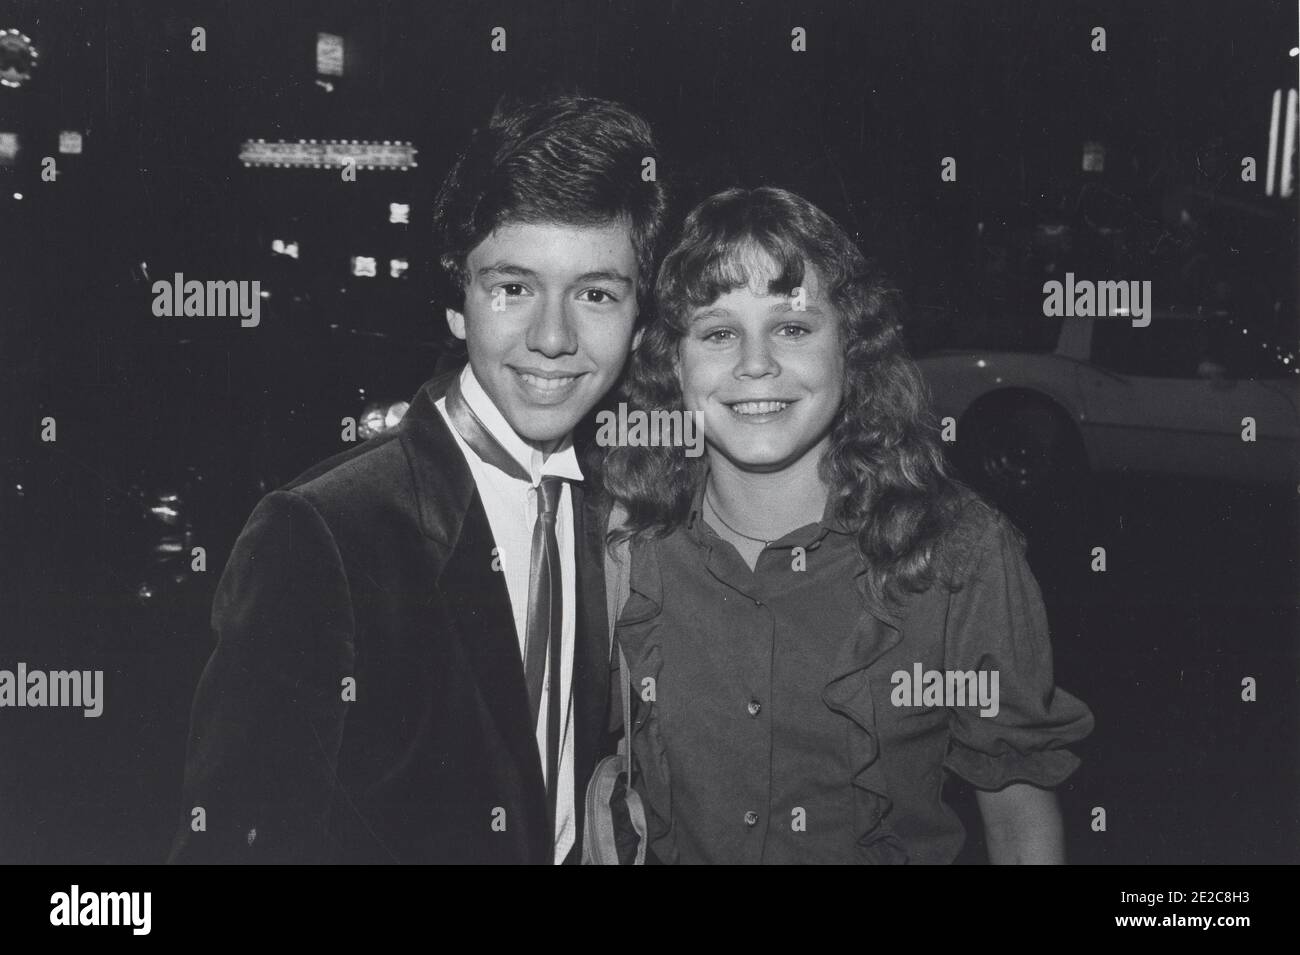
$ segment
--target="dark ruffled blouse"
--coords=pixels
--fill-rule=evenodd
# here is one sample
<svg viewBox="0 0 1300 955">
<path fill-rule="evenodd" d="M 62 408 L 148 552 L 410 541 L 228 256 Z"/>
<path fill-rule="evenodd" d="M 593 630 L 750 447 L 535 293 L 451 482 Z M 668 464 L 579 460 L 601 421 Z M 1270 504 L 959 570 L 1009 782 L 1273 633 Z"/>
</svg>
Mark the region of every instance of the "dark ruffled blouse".
<svg viewBox="0 0 1300 955">
<path fill-rule="evenodd" d="M 1055 788 L 1080 762 L 1066 747 L 1088 735 L 1094 721 L 1087 705 L 1054 685 L 1048 625 L 1039 589 L 1026 561 L 1023 539 L 1004 517 L 972 498 L 949 539 L 958 588 L 940 584 L 887 607 L 866 596 L 860 580 L 866 571 L 849 530 L 828 518 L 795 532 L 765 550 L 754 570 L 700 517 L 698 496 L 689 521 L 670 536 L 633 547 L 631 591 L 616 630 L 631 669 L 636 786 L 646 805 L 652 852 L 667 863 L 950 863 L 964 844 L 964 828 L 940 796 L 947 772 L 991 791 L 1016 781 Z M 902 680 L 932 671 L 997 674 L 997 715 L 982 715 L 979 701 L 925 697 Z"/>
</svg>

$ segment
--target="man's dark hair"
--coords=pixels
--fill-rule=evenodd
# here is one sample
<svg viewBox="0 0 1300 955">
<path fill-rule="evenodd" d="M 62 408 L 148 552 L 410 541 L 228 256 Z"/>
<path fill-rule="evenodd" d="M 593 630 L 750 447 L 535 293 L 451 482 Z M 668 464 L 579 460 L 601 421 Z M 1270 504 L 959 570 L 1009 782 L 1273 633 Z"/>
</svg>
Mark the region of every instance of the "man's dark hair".
<svg viewBox="0 0 1300 955">
<path fill-rule="evenodd" d="M 476 130 L 444 181 L 434 203 L 434 302 L 440 306 L 462 310 L 467 282 L 466 263 L 469 252 L 499 226 L 511 221 L 530 223 L 550 222 L 586 226 L 622 221 L 628 225 L 638 264 L 639 323 L 649 319 L 658 249 L 667 216 L 667 194 L 660 182 L 643 180 L 644 159 L 655 159 L 656 181 L 659 156 L 649 123 L 619 103 L 592 97 L 564 94 L 528 101 L 500 102 L 486 127 Z"/>
</svg>

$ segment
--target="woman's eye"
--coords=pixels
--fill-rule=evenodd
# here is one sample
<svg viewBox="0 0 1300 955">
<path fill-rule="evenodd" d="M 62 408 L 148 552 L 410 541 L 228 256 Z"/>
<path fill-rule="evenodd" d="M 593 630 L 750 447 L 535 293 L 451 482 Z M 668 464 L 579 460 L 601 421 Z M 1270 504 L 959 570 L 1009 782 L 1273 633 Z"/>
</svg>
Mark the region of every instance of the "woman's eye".
<svg viewBox="0 0 1300 955">
<path fill-rule="evenodd" d="M 811 332 L 807 327 L 799 325 L 786 325 L 779 328 L 779 333 L 785 337 L 792 337 L 796 338 L 803 337 Z"/>
<path fill-rule="evenodd" d="M 734 332 L 730 329 L 724 328 L 720 328 L 709 331 L 702 336 L 702 340 L 710 342 L 720 342 L 734 337 Z"/>
<path fill-rule="evenodd" d="M 603 289 L 595 288 L 583 290 L 580 296 L 583 300 L 593 304 L 604 304 L 617 302 L 618 300 L 613 294 Z"/>
<path fill-rule="evenodd" d="M 516 296 L 524 294 L 526 288 L 520 283 L 504 283 L 498 287 L 499 290 L 504 291 L 507 296 Z"/>
</svg>

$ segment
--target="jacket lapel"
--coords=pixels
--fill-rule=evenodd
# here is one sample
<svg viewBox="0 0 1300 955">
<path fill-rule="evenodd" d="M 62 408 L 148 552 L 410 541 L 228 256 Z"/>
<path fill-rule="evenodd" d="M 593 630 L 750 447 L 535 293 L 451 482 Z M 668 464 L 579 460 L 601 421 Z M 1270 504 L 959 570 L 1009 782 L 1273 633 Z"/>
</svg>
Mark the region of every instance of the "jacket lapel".
<svg viewBox="0 0 1300 955">
<path fill-rule="evenodd" d="M 502 573 L 492 571 L 494 538 L 471 472 L 435 404 L 456 372 L 434 379 L 422 387 L 403 419 L 401 429 L 413 475 L 421 529 L 444 553 L 437 588 L 452 618 L 477 685 L 527 789 L 534 793 L 524 808 L 536 826 L 535 831 L 545 833 L 543 774 L 529 711 L 523 667 L 508 590 Z"/>
<path fill-rule="evenodd" d="M 476 681 L 516 765 L 537 797 L 532 803 L 538 807 L 545 806 L 543 773 L 529 706 L 524 672 L 512 608 L 503 573 L 492 571 L 494 541 L 489 523 L 478 495 L 474 494 L 461 526 L 461 532 L 440 577 L 437 588 L 454 616 L 458 634 L 475 674 Z"/>
</svg>

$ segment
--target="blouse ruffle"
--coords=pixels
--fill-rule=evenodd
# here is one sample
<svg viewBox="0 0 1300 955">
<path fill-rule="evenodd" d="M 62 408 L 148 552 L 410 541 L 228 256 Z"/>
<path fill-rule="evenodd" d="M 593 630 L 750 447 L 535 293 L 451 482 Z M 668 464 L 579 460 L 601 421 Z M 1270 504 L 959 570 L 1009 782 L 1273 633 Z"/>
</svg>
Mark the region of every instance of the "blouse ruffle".
<svg viewBox="0 0 1300 955">
<path fill-rule="evenodd" d="M 849 719 L 857 730 L 850 736 L 849 750 L 855 799 L 856 844 L 863 862 L 870 864 L 905 864 L 910 860 L 905 845 L 890 827 L 888 820 L 893 808 L 880 755 L 875 700 L 868 673 L 870 666 L 902 640 L 898 617 L 868 600 L 869 614 L 862 617 L 851 636 L 840 648 L 829 680 L 822 692 L 823 702 L 833 711 Z"/>
<path fill-rule="evenodd" d="M 638 762 L 634 770 L 636 781 L 644 791 L 649 841 L 654 844 L 670 835 L 673 827 L 671 805 L 671 781 L 667 751 L 654 711 L 655 703 L 646 704 L 641 695 L 646 678 L 658 683 L 662 667 L 662 653 L 651 628 L 645 639 L 630 645 L 620 633 L 619 638 L 627 655 L 634 703 L 631 730 L 626 734 Z M 619 630 L 649 621 L 662 612 L 662 580 L 659 568 L 657 547 L 653 544 L 637 549 L 633 565 L 629 593 L 616 625 Z M 671 864 L 678 860 L 661 856 L 660 862 Z"/>
</svg>

